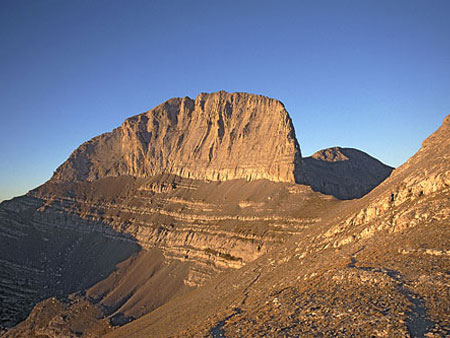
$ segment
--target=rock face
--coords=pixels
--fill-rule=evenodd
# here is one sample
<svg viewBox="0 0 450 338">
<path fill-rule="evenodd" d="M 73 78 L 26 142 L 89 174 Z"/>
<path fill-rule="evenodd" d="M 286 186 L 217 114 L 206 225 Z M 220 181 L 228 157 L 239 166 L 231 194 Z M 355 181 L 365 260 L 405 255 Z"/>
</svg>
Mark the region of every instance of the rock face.
<svg viewBox="0 0 450 338">
<path fill-rule="evenodd" d="M 327 194 L 332 195 L 340 199 L 348 199 L 359 198 L 365 195 L 389 176 L 393 169 L 367 154 L 356 149 L 348 148 L 334 147 L 321 150 L 315 153 L 311 157 L 303 158 L 303 166 L 308 183 L 314 190 Z"/>
<path fill-rule="evenodd" d="M 300 150 L 290 117 L 281 102 L 262 96 L 243 93 L 228 93 L 221 91 L 215 93 L 198 95 L 195 101 L 187 97 L 171 99 L 147 112 L 127 119 L 119 128 L 94 138 L 80 146 L 56 171 L 52 180 L 70 182 L 86 180 L 90 181 L 105 177 L 118 176 L 150 177 L 159 174 L 174 174 L 182 177 L 205 180 L 222 181 L 242 178 L 247 180 L 266 179 L 278 182 L 304 182 Z"/>
</svg>

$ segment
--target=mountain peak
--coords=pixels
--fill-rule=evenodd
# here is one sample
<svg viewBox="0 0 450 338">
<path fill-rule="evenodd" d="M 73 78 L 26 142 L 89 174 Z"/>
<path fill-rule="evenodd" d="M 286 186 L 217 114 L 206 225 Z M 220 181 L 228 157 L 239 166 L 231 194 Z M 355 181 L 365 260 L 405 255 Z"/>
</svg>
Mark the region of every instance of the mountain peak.
<svg viewBox="0 0 450 338">
<path fill-rule="evenodd" d="M 315 153 L 311 156 L 303 159 L 303 166 L 309 185 L 315 190 L 326 194 L 330 194 L 341 199 L 350 199 L 362 197 L 383 181 L 387 177 L 389 176 L 393 169 L 362 151 L 351 148 L 332 147 L 320 150 Z"/>
<path fill-rule="evenodd" d="M 220 91 L 213 93 L 201 93 L 193 100 L 187 97 L 170 99 L 147 112 L 128 118 L 122 125 L 111 132 L 100 135 L 83 144 L 70 155 L 69 159 L 56 170 L 52 180 L 67 181 L 90 181 L 109 176 L 125 176 L 148 177 L 163 173 L 204 180 L 223 181 L 233 179 L 244 179 L 248 180 L 263 179 L 284 182 L 300 182 L 304 180 L 302 166 L 300 148 L 296 139 L 293 125 L 289 115 L 280 101 L 263 96 L 245 93 L 230 93 Z"/>
<path fill-rule="evenodd" d="M 334 147 L 330 148 L 324 149 L 318 151 L 314 153 L 311 157 L 318 160 L 329 162 L 335 162 L 344 161 L 348 160 L 348 157 L 344 155 L 344 154 L 341 147 Z"/>
</svg>

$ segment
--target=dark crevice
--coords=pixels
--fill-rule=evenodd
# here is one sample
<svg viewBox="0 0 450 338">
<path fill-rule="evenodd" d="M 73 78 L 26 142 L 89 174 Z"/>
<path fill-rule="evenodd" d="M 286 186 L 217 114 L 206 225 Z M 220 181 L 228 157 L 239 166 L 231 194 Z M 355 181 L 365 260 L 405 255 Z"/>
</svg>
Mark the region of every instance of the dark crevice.
<svg viewBox="0 0 450 338">
<path fill-rule="evenodd" d="M 217 325 L 210 329 L 210 336 L 214 338 L 221 338 L 226 337 L 225 332 L 223 329 L 224 326 L 228 320 L 237 315 L 242 313 L 242 310 L 239 308 L 235 308 L 233 309 L 234 313 L 228 316 L 223 320 L 219 322 L 218 323 Z"/>
</svg>

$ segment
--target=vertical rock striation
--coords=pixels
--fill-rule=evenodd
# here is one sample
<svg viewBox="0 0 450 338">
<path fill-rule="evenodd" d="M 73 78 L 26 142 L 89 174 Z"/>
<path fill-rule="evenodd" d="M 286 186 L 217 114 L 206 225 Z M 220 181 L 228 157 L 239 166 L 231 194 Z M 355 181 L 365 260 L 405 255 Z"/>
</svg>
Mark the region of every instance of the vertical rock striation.
<svg viewBox="0 0 450 338">
<path fill-rule="evenodd" d="M 81 145 L 56 171 L 52 180 L 70 182 L 86 180 L 90 181 L 105 177 L 120 176 L 150 177 L 159 174 L 174 174 L 182 177 L 205 180 L 220 181 L 243 178 L 247 180 L 266 179 L 278 182 L 303 182 L 304 178 L 300 150 L 289 114 L 280 101 L 263 96 L 244 93 L 228 93 L 222 91 L 214 93 L 198 95 L 195 101 L 187 97 L 171 99 L 147 112 L 127 119 L 122 125 L 111 132 L 100 135 Z"/>
</svg>

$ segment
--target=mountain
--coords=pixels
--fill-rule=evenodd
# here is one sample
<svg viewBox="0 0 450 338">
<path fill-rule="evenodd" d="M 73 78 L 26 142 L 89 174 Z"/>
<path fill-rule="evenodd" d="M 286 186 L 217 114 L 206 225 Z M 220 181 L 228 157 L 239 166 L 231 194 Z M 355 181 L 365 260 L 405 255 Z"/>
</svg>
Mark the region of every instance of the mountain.
<svg viewBox="0 0 450 338">
<path fill-rule="evenodd" d="M 361 199 L 342 201 L 326 194 L 333 194 L 342 198 L 354 198 L 370 190 L 387 176 L 391 169 L 362 152 L 338 148 L 318 152 L 314 158 L 320 165 L 302 158 L 290 117 L 279 101 L 252 94 L 219 92 L 200 95 L 194 100 L 187 98 L 172 99 L 146 113 L 129 118 L 118 128 L 84 143 L 57 170 L 49 181 L 25 195 L 0 204 L 1 306 L 0 318 L 3 327 L 10 327 L 27 317 L 25 321 L 5 332 L 5 336 L 99 336 L 104 334 L 158 336 L 176 335 L 183 336 L 232 331 L 234 321 L 243 334 L 256 335 L 252 328 L 260 324 L 260 334 L 270 335 L 270 329 L 289 321 L 291 308 L 282 313 L 276 312 L 273 292 L 283 292 L 283 286 L 298 282 L 304 288 L 290 291 L 315 297 L 325 291 L 299 281 L 307 276 L 333 270 L 333 265 L 358 272 L 350 249 L 377 236 L 359 235 L 372 226 L 354 221 L 371 205 L 385 182 Z M 396 182 L 400 167 L 385 181 Z M 327 163 L 344 162 L 338 171 Z M 263 315 L 265 306 L 269 310 L 270 320 Z M 413 168 L 405 177 L 417 171 Z"/>
<path fill-rule="evenodd" d="M 96 137 L 80 146 L 56 171 L 52 180 L 71 182 L 121 176 L 150 177 L 160 174 L 173 174 L 181 177 L 204 180 L 221 181 L 244 178 L 248 180 L 263 179 L 279 182 L 295 182 L 304 180 L 301 162 L 301 154 L 290 117 L 281 102 L 262 96 L 243 93 L 228 93 L 221 91 L 213 94 L 201 94 L 194 100 L 187 97 L 171 99 L 147 112 L 127 119 L 119 128 Z"/>
<path fill-rule="evenodd" d="M 303 166 L 308 184 L 316 191 L 335 196 L 340 199 L 348 199 L 359 198 L 365 195 L 388 177 L 393 169 L 367 154 L 359 150 L 350 148 L 333 147 L 318 151 L 310 157 L 303 158 Z"/>
<path fill-rule="evenodd" d="M 317 221 L 321 205 L 332 206 L 336 201 L 321 195 L 314 204 L 306 197 L 315 194 L 309 189 L 295 184 L 303 175 L 300 151 L 289 115 L 279 101 L 251 94 L 218 92 L 210 94 L 201 94 L 194 100 L 187 98 L 172 99 L 146 113 L 128 119 L 118 128 L 84 143 L 57 169 L 50 181 L 23 196 L 0 204 L 0 243 L 2 283 L 0 290 L 1 308 L 0 317 L 2 326 L 9 327 L 24 319 L 36 302 L 52 296 L 63 298 L 93 286 L 111 274 L 118 263 L 128 259 L 125 270 L 133 277 L 113 281 L 113 286 L 102 292 L 92 291 L 112 316 L 135 318 L 153 309 L 185 289 L 199 286 L 216 274 L 227 269 L 241 267 L 308 225 Z M 144 289 L 155 283 L 153 278 L 135 279 L 133 270 L 138 261 L 143 266 L 154 266 L 148 273 L 159 277 L 160 284 L 173 285 L 158 299 L 141 297 L 141 293 L 120 291 L 129 288 Z M 295 199 L 300 194 L 305 199 Z"/>
</svg>

